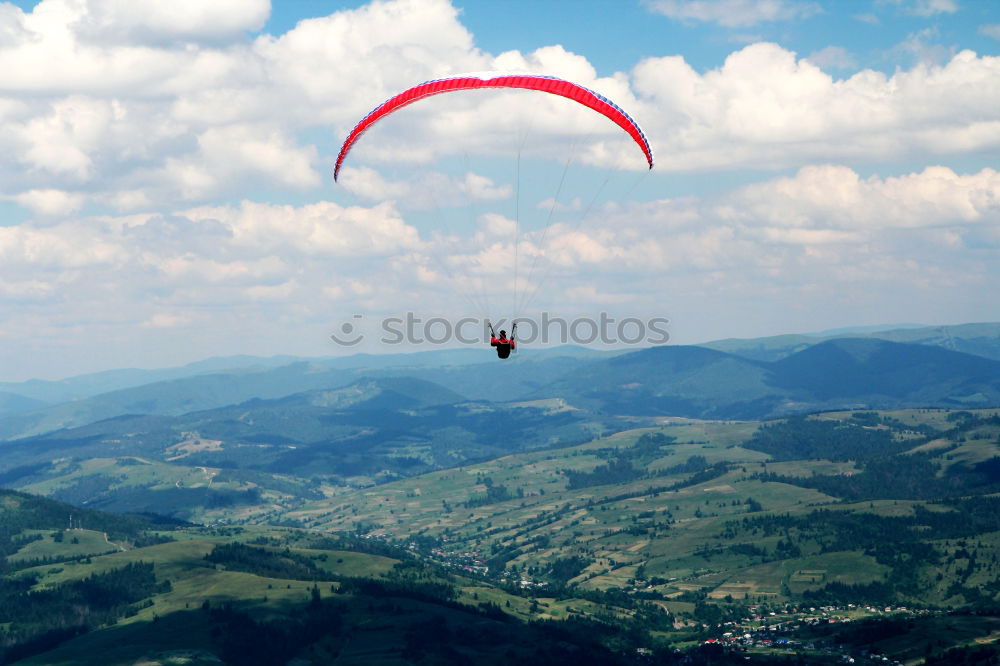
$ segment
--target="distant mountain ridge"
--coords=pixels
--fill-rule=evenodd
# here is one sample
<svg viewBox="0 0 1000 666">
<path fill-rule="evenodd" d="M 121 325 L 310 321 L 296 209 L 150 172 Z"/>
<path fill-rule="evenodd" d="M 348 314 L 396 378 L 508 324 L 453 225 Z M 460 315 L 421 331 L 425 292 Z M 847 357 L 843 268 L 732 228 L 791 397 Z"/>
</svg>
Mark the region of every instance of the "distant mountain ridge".
<svg viewBox="0 0 1000 666">
<path fill-rule="evenodd" d="M 818 343 L 777 361 L 761 361 L 703 347 L 669 346 L 648 349 L 591 364 L 539 390 L 534 397 L 558 397 L 577 407 L 636 416 L 661 415 L 725 419 L 763 419 L 798 413 L 849 408 L 888 409 L 907 407 L 990 407 L 1000 405 L 1000 361 L 920 344 L 907 344 L 867 338 L 841 338 Z"/>
<path fill-rule="evenodd" d="M 942 407 L 965 409 L 1000 406 L 1000 362 L 931 346 L 862 338 L 843 338 L 823 342 L 776 361 L 760 361 L 699 346 L 661 346 L 584 362 L 555 358 L 439 369 L 395 368 L 396 375 L 354 377 L 358 371 L 330 370 L 306 363 L 234 377 L 245 382 L 272 382 L 271 391 L 288 391 L 303 381 L 342 382 L 269 398 L 253 397 L 240 402 L 177 414 L 142 413 L 148 396 L 179 405 L 199 397 L 179 391 L 157 396 L 151 387 L 121 393 L 118 408 L 135 410 L 93 422 L 0 443 L 0 484 L 46 493 L 59 500 L 112 510 L 154 510 L 189 520 L 226 506 L 251 505 L 293 497 L 317 499 L 325 487 L 362 487 L 516 453 L 589 441 L 601 434 L 657 425 L 660 417 L 753 421 L 821 411 Z M 215 377 L 200 388 L 209 398 L 218 399 L 214 386 L 235 396 L 231 377 L 208 376 L 165 385 L 192 389 L 188 382 Z M 467 385 L 490 394 L 491 399 L 471 399 L 453 386 Z M 452 385 L 425 379 L 420 373 L 441 377 Z M 542 383 L 539 374 L 551 373 L 552 379 Z"/>
<path fill-rule="evenodd" d="M 309 363 L 332 370 L 376 370 L 405 367 L 442 367 L 480 364 L 491 355 L 489 349 L 478 348 L 438 349 L 418 352 L 383 354 L 359 353 L 346 356 L 302 357 L 286 355 L 277 355 L 268 357 L 243 355 L 210 358 L 175 367 L 155 369 L 116 369 L 84 374 L 57 380 L 33 379 L 15 382 L 0 382 L 0 396 L 7 395 L 30 398 L 40 406 L 56 404 L 155 383 L 206 375 L 265 371 L 298 363 Z M 521 350 L 515 360 L 534 361 L 556 357 L 585 358 L 598 358 L 622 353 L 621 350 L 596 350 L 571 344 L 553 347 Z"/>
<path fill-rule="evenodd" d="M 949 366 L 935 369 L 933 386 L 904 397 L 897 386 L 884 396 L 885 387 L 873 388 L 883 377 L 855 368 L 854 399 L 839 394 L 826 399 L 828 387 L 789 384 L 794 373 L 818 373 L 837 384 L 839 368 L 794 369 L 807 359 L 824 366 L 821 356 L 806 356 L 788 364 L 773 367 L 756 364 L 777 362 L 833 340 L 883 340 L 971 354 L 984 359 L 1000 360 L 1000 323 L 982 323 L 937 327 L 909 327 L 825 338 L 813 334 L 776 336 L 749 340 L 720 340 L 696 346 L 667 346 L 632 352 L 625 350 L 595 350 L 584 347 L 525 348 L 509 361 L 498 362 L 486 348 L 437 349 L 424 352 L 303 359 L 281 355 L 268 358 L 241 356 L 209 359 L 177 368 L 158 370 L 116 370 L 51 382 L 0 383 L 0 441 L 28 437 L 129 414 L 178 415 L 239 404 L 254 398 L 268 400 L 319 389 L 338 389 L 366 377 L 407 377 L 429 381 L 472 400 L 501 402 L 540 397 L 562 397 L 565 390 L 584 406 L 605 412 L 635 413 L 725 415 L 759 418 L 781 413 L 829 408 L 834 397 L 837 404 L 915 404 L 921 400 L 946 406 L 987 404 L 994 391 L 989 386 L 982 392 L 961 389 L 967 377 L 944 378 Z M 649 379 L 638 381 L 632 375 L 646 373 L 645 362 L 670 358 L 666 367 L 676 390 L 648 393 Z M 915 373 L 892 372 L 896 382 L 924 381 Z M 569 390 L 569 384 L 588 381 L 605 388 L 584 392 L 579 385 Z M 902 354 L 895 360 L 911 367 L 915 360 Z M 632 360 L 610 363 L 612 359 L 646 358 L 631 368 Z M 557 386 L 557 394 L 547 394 L 547 386 Z M 722 357 L 694 351 L 728 354 Z"/>
<path fill-rule="evenodd" d="M 0 441 L 32 436 L 64 428 L 71 428 L 126 414 L 177 415 L 242 403 L 255 398 L 272 399 L 318 389 L 334 389 L 348 385 L 364 377 L 410 377 L 436 383 L 470 399 L 514 400 L 523 396 L 576 367 L 620 352 L 579 353 L 572 349 L 552 349 L 520 354 L 516 360 L 498 363 L 490 350 L 453 350 L 457 356 L 431 352 L 393 356 L 392 360 L 373 357 L 374 368 L 359 364 L 363 357 L 294 362 L 272 367 L 253 366 L 159 381 L 39 408 L 37 401 L 24 400 L 14 404 L 27 405 L 30 409 L 0 411 Z M 456 365 L 432 365 L 443 359 L 466 361 Z"/>
<path fill-rule="evenodd" d="M 18 382 L 0 382 L 0 390 L 30 398 L 44 404 L 51 405 L 118 390 L 136 387 L 152 383 L 226 371 L 256 368 L 260 369 L 277 367 L 307 360 L 299 357 L 287 356 L 258 357 L 243 355 L 224 357 L 215 357 L 175 367 L 158 369 L 115 369 L 75 376 L 59 380 L 46 380 L 34 379 Z"/>
<path fill-rule="evenodd" d="M 28 397 L 19 394 L 0 391 L 0 418 L 7 415 L 43 408 L 48 405 L 45 402 Z"/>
<path fill-rule="evenodd" d="M 305 390 L 349 383 L 349 378 L 337 381 L 336 373 L 303 361 L 274 368 L 234 370 L 226 373 L 199 374 L 187 377 L 165 380 L 117 390 L 59 404 L 42 409 L 8 416 L 0 421 L 0 438 L 7 439 L 34 435 L 59 429 L 78 426 L 125 414 L 151 414 L 174 415 L 238 403 L 254 398 L 274 398 Z"/>
<path fill-rule="evenodd" d="M 758 360 L 769 361 L 777 360 L 823 341 L 848 337 L 858 338 L 862 337 L 934 346 L 1000 361 L 1000 323 L 969 323 L 956 325 L 919 327 L 915 325 L 903 325 L 899 328 L 863 327 L 852 329 L 841 329 L 819 333 L 790 334 L 748 339 L 729 338 L 702 343 L 700 346 L 727 352 Z"/>
</svg>

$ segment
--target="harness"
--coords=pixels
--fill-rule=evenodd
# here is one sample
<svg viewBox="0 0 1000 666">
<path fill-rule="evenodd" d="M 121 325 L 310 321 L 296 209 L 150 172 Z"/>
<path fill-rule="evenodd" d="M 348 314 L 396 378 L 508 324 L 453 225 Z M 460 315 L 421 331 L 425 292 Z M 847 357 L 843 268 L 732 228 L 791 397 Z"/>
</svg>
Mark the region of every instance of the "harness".
<svg viewBox="0 0 1000 666">
<path fill-rule="evenodd" d="M 512 325 L 509 341 L 514 342 L 516 334 L 517 323 L 515 320 Z M 488 326 L 491 334 L 491 338 L 496 339 L 496 334 L 491 322 L 487 321 Z"/>
</svg>

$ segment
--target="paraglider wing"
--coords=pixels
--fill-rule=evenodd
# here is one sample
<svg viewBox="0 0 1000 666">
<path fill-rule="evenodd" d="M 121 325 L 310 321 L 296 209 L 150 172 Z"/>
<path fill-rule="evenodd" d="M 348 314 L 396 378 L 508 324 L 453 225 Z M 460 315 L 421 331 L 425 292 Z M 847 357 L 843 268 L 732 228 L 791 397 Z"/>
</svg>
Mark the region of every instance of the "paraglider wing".
<svg viewBox="0 0 1000 666">
<path fill-rule="evenodd" d="M 533 90 L 561 96 L 575 101 L 604 115 L 629 134 L 642 150 L 651 170 L 653 166 L 653 156 L 649 143 L 641 129 L 627 113 L 607 98 L 579 85 L 556 77 L 528 74 L 487 73 L 483 74 L 469 74 L 429 81 L 413 87 L 387 100 L 372 111 L 355 126 L 346 139 L 337 158 L 334 174 L 335 182 L 345 158 L 360 136 L 383 117 L 401 108 L 426 97 L 455 91 L 490 88 L 516 88 Z"/>
</svg>

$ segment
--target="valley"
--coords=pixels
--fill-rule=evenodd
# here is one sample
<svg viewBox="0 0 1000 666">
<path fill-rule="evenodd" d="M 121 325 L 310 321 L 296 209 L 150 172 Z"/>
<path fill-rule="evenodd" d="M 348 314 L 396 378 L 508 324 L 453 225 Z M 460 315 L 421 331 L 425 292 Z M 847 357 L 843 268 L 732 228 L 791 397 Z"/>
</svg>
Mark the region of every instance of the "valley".
<svg viewBox="0 0 1000 666">
<path fill-rule="evenodd" d="M 320 388 L 177 414 L 126 414 L 0 442 L 0 502 L 4 597 L 0 607 L 0 662 L 32 664 L 304 663 L 785 663 L 933 664 L 976 663 L 994 656 L 1000 567 L 1000 408 L 955 406 L 955 397 L 1000 386 L 989 365 L 907 344 L 847 341 L 819 344 L 776 361 L 793 372 L 712 352 L 654 350 L 567 361 L 555 355 L 506 367 L 525 387 L 510 401 L 471 399 L 455 389 L 480 367 L 455 365 L 450 386 L 426 380 L 427 369 L 412 366 Z M 744 412 L 751 380 L 772 396 L 757 402 L 756 418 L 704 418 L 703 387 L 713 385 L 715 411 Z M 826 373 L 824 404 L 844 403 L 844 408 L 816 411 L 811 401 L 787 402 L 781 391 L 801 391 L 820 373 Z M 529 386 L 523 375 L 548 362 L 573 366 L 544 388 Z M 602 398 L 618 372 L 637 380 L 620 390 L 645 392 L 633 403 Z M 879 369 L 890 360 L 896 369 L 910 362 L 932 379 L 918 387 Z M 721 373 L 733 373 L 731 397 L 723 399 Z M 783 400 L 790 412 L 774 418 L 771 411 Z M 877 410 L 868 403 L 903 405 Z"/>
</svg>

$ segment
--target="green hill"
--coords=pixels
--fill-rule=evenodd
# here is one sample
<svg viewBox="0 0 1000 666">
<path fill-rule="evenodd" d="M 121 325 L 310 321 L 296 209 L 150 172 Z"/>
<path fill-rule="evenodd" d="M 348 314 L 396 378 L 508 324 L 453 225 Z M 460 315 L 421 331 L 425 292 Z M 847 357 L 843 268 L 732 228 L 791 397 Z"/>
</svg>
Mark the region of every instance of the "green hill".
<svg viewBox="0 0 1000 666">
<path fill-rule="evenodd" d="M 804 663 L 860 662 L 875 644 L 888 659 L 965 658 L 999 627 L 992 623 L 1000 543 L 1000 410 L 836 411 L 763 423 L 666 419 L 661 423 L 567 446 L 515 452 L 363 488 L 344 488 L 271 513 L 246 512 L 237 504 L 217 509 L 230 525 L 161 529 L 140 520 L 133 534 L 104 540 L 98 520 L 126 520 L 8 491 L 0 500 L 9 510 L 0 525 L 24 523 L 7 553 L 0 627 L 8 658 L 25 664 L 242 663 L 457 663 L 634 663 L 640 648 L 653 663 L 785 663 L 790 656 Z M 344 408 L 338 418 L 372 416 L 446 408 L 452 394 L 421 383 L 370 381 L 346 391 L 309 393 L 226 414 L 229 420 L 252 418 L 280 408 Z M 213 445 L 190 439 L 171 451 L 178 461 L 131 464 L 136 474 L 177 472 L 183 488 L 211 470 L 182 462 Z M 82 528 L 59 529 L 69 510 L 85 518 Z M 64 622 L 66 603 L 78 609 L 79 624 Z M 79 475 L 100 461 L 79 459 Z M 729 639 L 745 633 L 755 637 L 746 645 Z M 157 533 L 173 540 L 155 544 Z"/>
<path fill-rule="evenodd" d="M 364 379 L 345 387 L 312 391 L 272 400 L 255 399 L 242 404 L 178 416 L 122 416 L 87 425 L 0 445 L 0 483 L 101 509 L 155 511 L 184 518 L 208 521 L 244 512 L 273 514 L 345 487 L 364 486 L 516 451 L 543 448 L 558 442 L 590 440 L 594 433 L 620 426 L 620 419 L 595 420 L 558 402 L 495 404 L 469 401 L 447 388 L 417 378 Z"/>
<path fill-rule="evenodd" d="M 495 575 L 594 590 L 644 590 L 667 599 L 736 599 L 801 603 L 803 599 L 834 599 L 842 603 L 994 606 L 1000 589 L 989 583 L 997 573 L 1000 542 L 1000 412 L 948 412 L 937 410 L 833 413 L 765 424 L 678 421 L 658 428 L 624 432 L 602 440 L 563 449 L 525 453 L 413 478 L 308 504 L 293 514 L 307 527 L 324 530 L 361 530 L 396 540 L 430 544 L 428 553 L 441 561 L 478 563 Z"/>
<path fill-rule="evenodd" d="M 569 613 L 549 602 L 528 598 L 518 591 L 455 574 L 418 559 L 406 550 L 357 538 L 326 536 L 283 528 L 185 529 L 174 532 L 175 540 L 159 544 L 122 546 L 111 552 L 30 568 L 0 577 L 0 663 L 88 666 L 194 664 L 372 663 L 579 664 L 629 664 L 637 649 L 669 655 L 674 651 L 652 639 L 648 629 L 670 625 L 670 615 L 649 605 L 641 616 L 633 608 L 579 601 L 588 610 Z M 17 494 L 22 503 L 15 511 L 28 515 L 32 499 Z M 705 664 L 696 651 L 686 663 Z M 59 543 L 70 550 L 69 537 Z"/>
</svg>

